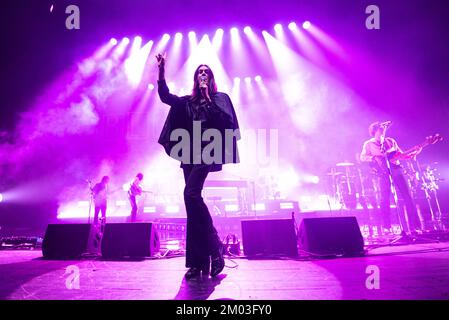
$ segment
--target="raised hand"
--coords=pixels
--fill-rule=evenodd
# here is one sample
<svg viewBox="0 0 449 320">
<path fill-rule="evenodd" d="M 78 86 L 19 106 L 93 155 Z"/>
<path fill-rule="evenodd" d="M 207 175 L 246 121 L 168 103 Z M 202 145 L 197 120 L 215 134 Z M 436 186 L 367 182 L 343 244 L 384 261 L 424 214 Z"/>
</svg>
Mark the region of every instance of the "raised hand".
<svg viewBox="0 0 449 320">
<path fill-rule="evenodd" d="M 158 66 L 159 68 L 163 68 L 165 67 L 165 63 L 167 55 L 165 51 L 164 55 L 160 54 L 160 53 L 156 55 L 157 63 L 158 61 Z"/>
</svg>

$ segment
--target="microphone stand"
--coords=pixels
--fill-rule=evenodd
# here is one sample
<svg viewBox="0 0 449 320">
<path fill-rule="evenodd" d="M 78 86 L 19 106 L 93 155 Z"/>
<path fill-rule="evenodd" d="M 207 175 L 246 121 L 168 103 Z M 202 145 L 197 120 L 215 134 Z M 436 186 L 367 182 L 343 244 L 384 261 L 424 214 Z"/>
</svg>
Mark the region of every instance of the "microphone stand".
<svg viewBox="0 0 449 320">
<path fill-rule="evenodd" d="M 93 202 L 93 190 L 91 182 L 91 180 L 87 180 L 89 188 L 90 197 L 89 201 L 89 205 L 88 220 L 88 224 L 90 224 L 91 215 L 91 211 Z"/>
<path fill-rule="evenodd" d="M 407 239 L 408 243 L 410 240 L 406 232 L 405 231 L 403 222 L 401 216 L 399 204 L 398 196 L 395 184 L 393 178 L 392 170 L 390 162 L 388 158 L 388 155 L 386 151 L 385 144 L 386 139 L 384 138 L 382 142 L 381 143 L 381 151 L 384 157 L 387 169 L 388 177 L 390 184 L 391 191 L 393 194 L 394 201 L 396 208 L 396 212 L 401 232 L 400 236 L 390 242 L 390 244 L 393 244 L 403 239 Z M 387 128 L 389 127 L 385 127 L 385 134 L 386 136 Z M 405 219 L 405 214 L 404 217 Z"/>
</svg>

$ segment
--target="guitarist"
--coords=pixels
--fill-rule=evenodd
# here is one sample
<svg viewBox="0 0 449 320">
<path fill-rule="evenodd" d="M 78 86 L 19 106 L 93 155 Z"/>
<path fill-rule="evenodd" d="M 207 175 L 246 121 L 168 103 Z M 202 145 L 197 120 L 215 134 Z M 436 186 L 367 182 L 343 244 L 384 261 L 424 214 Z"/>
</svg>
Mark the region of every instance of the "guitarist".
<svg viewBox="0 0 449 320">
<path fill-rule="evenodd" d="M 108 193 L 108 184 L 110 180 L 108 176 L 104 176 L 101 181 L 94 186 L 91 191 L 92 191 L 95 206 L 94 219 L 94 225 L 98 224 L 99 216 L 100 212 L 102 216 L 102 226 L 105 224 L 106 220 L 107 199 Z"/>
<path fill-rule="evenodd" d="M 130 218 L 131 222 L 135 222 L 138 209 L 136 200 L 136 196 L 141 195 L 143 191 L 141 185 L 140 185 L 143 179 L 143 175 L 142 173 L 138 173 L 135 178 L 133 182 L 131 183 L 130 188 L 128 191 L 128 195 L 131 206 L 131 216 Z"/>
<path fill-rule="evenodd" d="M 403 199 L 406 207 L 410 233 L 417 233 L 421 229 L 421 225 L 414 201 L 411 196 L 410 190 L 402 171 L 399 160 L 396 159 L 400 156 L 403 159 L 414 159 L 422 150 L 422 148 L 418 148 L 409 153 L 404 154 L 395 139 L 385 136 L 387 128 L 392 122 L 383 122 L 385 123 L 374 122 L 369 127 L 368 132 L 372 138 L 364 142 L 360 158 L 361 161 L 370 162 L 375 169 L 379 176 L 380 198 L 380 209 L 382 217 L 382 224 L 383 228 L 387 229 L 387 233 L 391 233 L 390 203 L 391 193 L 391 186 L 388 167 L 386 161 L 389 161 L 393 181 L 396 189 Z"/>
</svg>

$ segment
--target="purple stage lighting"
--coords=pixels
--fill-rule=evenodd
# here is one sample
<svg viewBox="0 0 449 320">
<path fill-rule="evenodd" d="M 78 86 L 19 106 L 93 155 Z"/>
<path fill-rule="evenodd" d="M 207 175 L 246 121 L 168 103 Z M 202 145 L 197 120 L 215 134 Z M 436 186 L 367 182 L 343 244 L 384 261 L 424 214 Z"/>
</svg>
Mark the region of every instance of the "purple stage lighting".
<svg viewBox="0 0 449 320">
<path fill-rule="evenodd" d="M 117 43 L 117 39 L 113 38 L 111 38 L 110 41 L 111 44 L 115 46 L 116 44 L 117 46 L 118 41 Z"/>
<path fill-rule="evenodd" d="M 231 35 L 236 36 L 238 35 L 238 28 L 234 27 L 230 29 L 230 31 Z"/>
<path fill-rule="evenodd" d="M 0 204 L 3 200 L 3 196 L 0 192 Z"/>
<path fill-rule="evenodd" d="M 190 31 L 188 34 L 188 37 L 191 38 L 195 37 L 196 35 L 194 31 Z"/>
<path fill-rule="evenodd" d="M 282 32 L 283 29 L 281 24 L 277 24 L 274 26 L 274 30 L 277 32 Z"/>
<path fill-rule="evenodd" d="M 165 33 L 162 38 L 163 41 L 168 41 L 170 39 L 170 35 L 166 33 Z"/>
<path fill-rule="evenodd" d="M 136 36 L 134 39 L 134 43 L 135 42 L 141 43 L 142 42 L 142 38 L 140 36 Z"/>
<path fill-rule="evenodd" d="M 175 40 L 181 40 L 183 36 L 182 33 L 178 32 L 175 34 Z"/>
<path fill-rule="evenodd" d="M 239 77 L 235 77 L 234 79 L 234 83 L 240 83 L 241 79 Z"/>
<path fill-rule="evenodd" d="M 288 24 L 288 28 L 291 30 L 293 30 L 297 28 L 297 26 L 295 22 L 292 22 Z"/>
<path fill-rule="evenodd" d="M 54 8 L 54 7 L 53 3 L 50 8 L 50 12 L 52 12 Z"/>
<path fill-rule="evenodd" d="M 310 21 L 305 21 L 302 25 L 302 26 L 305 30 L 309 29 L 311 25 Z"/>
<path fill-rule="evenodd" d="M 156 87 L 152 84 L 148 84 L 148 89 L 150 90 L 152 90 Z"/>
<path fill-rule="evenodd" d="M 254 78 L 256 82 L 260 82 L 262 79 L 260 75 L 258 75 Z"/>
<path fill-rule="evenodd" d="M 252 29 L 250 28 L 252 27 L 246 26 L 243 30 L 245 34 L 247 34 L 251 33 Z"/>
<path fill-rule="evenodd" d="M 251 77 L 245 77 L 244 80 L 246 83 L 251 83 Z"/>
<path fill-rule="evenodd" d="M 123 43 L 125 44 L 129 44 L 130 40 L 128 37 L 124 37 L 123 39 Z"/>
</svg>

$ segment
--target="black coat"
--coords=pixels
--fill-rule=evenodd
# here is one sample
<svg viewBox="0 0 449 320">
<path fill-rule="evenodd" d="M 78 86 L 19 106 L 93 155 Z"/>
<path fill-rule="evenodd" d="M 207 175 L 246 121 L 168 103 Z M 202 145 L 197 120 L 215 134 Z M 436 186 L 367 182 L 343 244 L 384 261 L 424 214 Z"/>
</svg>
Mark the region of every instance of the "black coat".
<svg viewBox="0 0 449 320">
<path fill-rule="evenodd" d="M 221 163 L 213 163 L 212 171 L 220 171 L 223 163 L 239 163 L 239 158 L 237 146 L 237 142 L 240 138 L 239 127 L 235 111 L 231 100 L 227 94 L 219 92 L 211 95 L 212 105 L 207 108 L 207 129 L 216 129 L 220 131 L 222 139 L 222 156 Z M 187 130 L 192 138 L 193 136 L 193 126 L 195 102 L 191 96 L 187 96 L 179 97 L 170 93 L 167 85 L 165 81 L 158 81 L 158 92 L 162 102 L 171 106 L 170 110 L 167 117 L 158 141 L 164 148 L 166 153 L 177 160 L 181 160 L 170 154 L 173 147 L 179 141 L 170 141 L 170 136 L 172 131 L 179 128 Z M 225 129 L 237 130 L 235 136 L 232 140 L 232 144 L 225 145 Z M 226 154 L 231 155 L 227 157 Z"/>
</svg>

